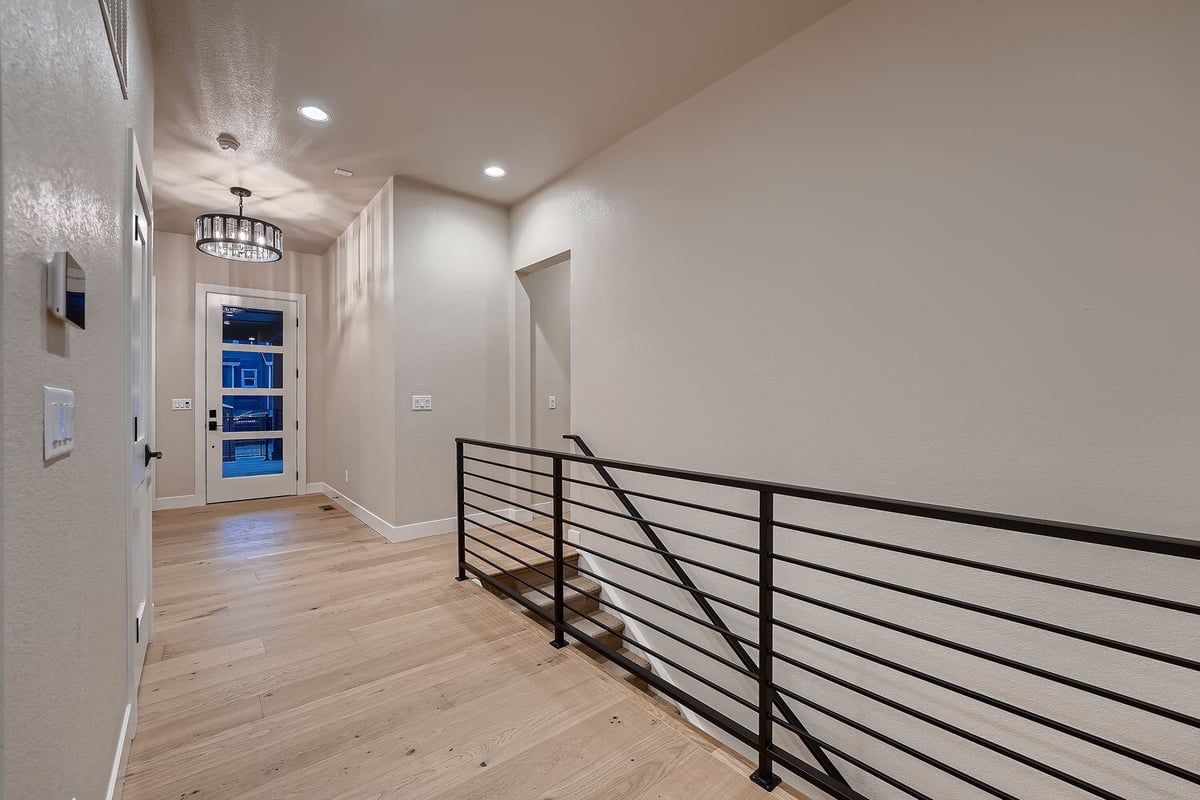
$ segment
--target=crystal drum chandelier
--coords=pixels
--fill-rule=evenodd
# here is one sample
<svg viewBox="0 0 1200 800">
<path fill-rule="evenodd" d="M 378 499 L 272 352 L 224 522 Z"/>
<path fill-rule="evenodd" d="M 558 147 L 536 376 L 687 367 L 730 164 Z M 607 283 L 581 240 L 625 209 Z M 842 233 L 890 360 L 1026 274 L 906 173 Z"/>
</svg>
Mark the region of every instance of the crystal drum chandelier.
<svg viewBox="0 0 1200 800">
<path fill-rule="evenodd" d="M 243 215 L 242 211 L 244 199 L 251 196 L 250 190 L 240 187 L 231 187 L 230 192 L 239 198 L 239 209 L 237 215 L 218 213 L 202 214 L 195 219 L 195 246 L 202 252 L 219 258 L 244 262 L 266 263 L 281 260 L 283 247 L 283 235 L 279 228 L 270 223 Z"/>
</svg>

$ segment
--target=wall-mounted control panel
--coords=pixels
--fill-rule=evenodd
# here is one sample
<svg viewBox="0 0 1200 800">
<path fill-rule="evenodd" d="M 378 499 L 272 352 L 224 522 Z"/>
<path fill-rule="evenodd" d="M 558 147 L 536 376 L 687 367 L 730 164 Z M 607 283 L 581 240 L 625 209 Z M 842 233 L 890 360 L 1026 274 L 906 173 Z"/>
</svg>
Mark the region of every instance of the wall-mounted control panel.
<svg viewBox="0 0 1200 800">
<path fill-rule="evenodd" d="M 75 434 L 74 429 L 75 395 L 73 391 L 59 388 L 44 386 L 44 459 L 49 460 L 68 454 L 73 450 Z"/>
<path fill-rule="evenodd" d="M 180 411 L 183 410 L 192 410 L 192 399 L 188 398 L 176 398 L 172 400 L 172 410 Z"/>
<path fill-rule="evenodd" d="M 432 397 L 429 395 L 412 395 L 412 411 L 428 411 L 432 410 Z"/>
<path fill-rule="evenodd" d="M 46 267 L 46 300 L 47 308 L 51 314 L 80 328 L 85 328 L 86 288 L 86 278 L 83 270 L 68 251 L 56 252 Z"/>
</svg>

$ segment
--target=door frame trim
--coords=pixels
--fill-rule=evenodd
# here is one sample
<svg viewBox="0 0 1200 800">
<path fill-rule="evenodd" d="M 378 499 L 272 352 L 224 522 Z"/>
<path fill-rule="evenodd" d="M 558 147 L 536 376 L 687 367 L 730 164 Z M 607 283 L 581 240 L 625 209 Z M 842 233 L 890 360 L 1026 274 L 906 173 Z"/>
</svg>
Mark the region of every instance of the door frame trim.
<svg viewBox="0 0 1200 800">
<path fill-rule="evenodd" d="M 206 346 L 207 294 L 212 293 L 238 295 L 242 297 L 292 301 L 296 301 L 299 324 L 297 342 L 297 362 L 300 366 L 300 377 L 297 383 L 297 417 L 300 427 L 297 433 L 297 467 L 299 478 L 296 483 L 296 495 L 307 494 L 307 379 L 308 371 L 307 348 L 307 323 L 306 294 L 203 283 L 197 283 L 195 287 L 194 392 L 194 408 L 203 409 L 206 395 Z M 206 442 L 203 415 L 197 412 L 194 434 L 194 489 L 195 505 L 201 506 L 207 503 L 206 476 Z"/>
</svg>

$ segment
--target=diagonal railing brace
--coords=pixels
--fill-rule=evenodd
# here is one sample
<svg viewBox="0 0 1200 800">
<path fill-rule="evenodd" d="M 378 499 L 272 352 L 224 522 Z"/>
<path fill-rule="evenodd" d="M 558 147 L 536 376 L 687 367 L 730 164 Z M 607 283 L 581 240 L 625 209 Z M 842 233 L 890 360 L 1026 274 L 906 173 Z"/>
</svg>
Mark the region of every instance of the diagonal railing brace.
<svg viewBox="0 0 1200 800">
<path fill-rule="evenodd" d="M 758 666 L 744 646 L 732 633 L 722 618 L 706 597 L 700 594 L 697 586 L 676 558 L 668 552 L 663 552 L 662 557 L 681 584 L 689 588 L 695 601 L 714 626 L 720 629 L 721 635 L 737 657 L 748 670 L 757 671 Z M 602 465 L 592 464 L 594 468 L 603 481 L 610 487 L 621 504 L 653 546 L 663 551 L 668 550 L 649 522 L 645 519 L 606 468 Z M 821 747 L 805 739 L 806 745 L 826 775 L 846 784 L 845 779 Z M 784 699 L 777 694 L 774 698 L 774 705 L 788 724 L 807 734 L 807 729 Z M 563 438 L 574 442 L 587 458 L 595 458 L 593 452 L 580 435 L 566 434 Z"/>
</svg>

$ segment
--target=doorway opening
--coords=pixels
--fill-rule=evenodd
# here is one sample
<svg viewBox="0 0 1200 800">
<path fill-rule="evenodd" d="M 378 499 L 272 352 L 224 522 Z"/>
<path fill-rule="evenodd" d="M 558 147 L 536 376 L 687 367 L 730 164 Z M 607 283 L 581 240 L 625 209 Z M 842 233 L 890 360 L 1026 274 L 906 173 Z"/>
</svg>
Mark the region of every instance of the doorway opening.
<svg viewBox="0 0 1200 800">
<path fill-rule="evenodd" d="M 518 274 L 519 280 L 528 301 L 528 351 L 529 443 L 535 449 L 562 450 L 568 447 L 562 436 L 572 432 L 571 373 L 571 265 L 568 257 Z M 552 489 L 550 478 L 534 476 L 533 489 L 544 492 Z"/>
</svg>

